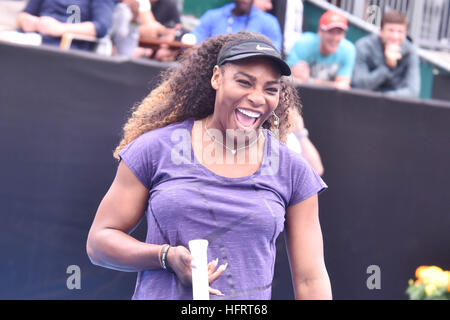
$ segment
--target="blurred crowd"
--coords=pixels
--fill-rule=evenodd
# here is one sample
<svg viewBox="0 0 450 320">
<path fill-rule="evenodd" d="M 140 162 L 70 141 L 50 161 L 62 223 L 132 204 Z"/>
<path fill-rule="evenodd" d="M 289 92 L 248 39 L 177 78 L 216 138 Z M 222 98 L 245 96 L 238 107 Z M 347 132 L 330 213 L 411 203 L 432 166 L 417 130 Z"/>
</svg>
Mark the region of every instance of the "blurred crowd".
<svg viewBox="0 0 450 320">
<path fill-rule="evenodd" d="M 24 8 L 18 13 L 15 21 L 16 31 L 0 31 L 0 39 L 24 43 L 54 45 L 66 49 L 88 50 L 103 54 L 154 59 L 161 61 L 175 61 L 182 50 L 213 36 L 247 30 L 263 34 L 269 38 L 285 57 L 292 70 L 293 77 L 299 82 L 330 86 L 340 89 L 358 88 L 394 95 L 418 97 L 420 89 L 419 59 L 415 48 L 407 38 L 408 23 L 403 13 L 392 11 L 383 13 L 380 33 L 369 35 L 354 43 L 346 39 L 348 24 L 347 18 L 337 12 L 329 11 L 322 15 L 318 24 L 318 29 L 305 31 L 303 27 L 303 4 L 301 0 L 282 0 L 285 12 L 282 27 L 275 15 L 280 0 L 235 0 L 219 8 L 208 10 L 190 27 L 183 26 L 178 0 L 76 0 L 29 0 L 25 1 L 4 1 L 2 11 L 7 9 L 5 3 L 23 3 Z"/>
<path fill-rule="evenodd" d="M 419 59 L 416 49 L 407 38 L 408 21 L 402 13 L 390 10 L 382 15 L 380 33 L 367 35 L 354 43 L 346 38 L 349 25 L 347 18 L 338 12 L 328 11 L 320 17 L 317 30 L 303 30 L 303 0 L 283 0 L 283 25 L 279 24 L 278 4 L 282 1 L 262 0 L 235 0 L 219 8 L 208 10 L 190 27 L 182 24 L 179 2 L 175 0 L 76 0 L 29 0 L 5 2 L 24 2 L 24 8 L 17 13 L 15 30 L 0 31 L 0 39 L 23 43 L 54 45 L 63 49 L 86 50 L 108 55 L 114 55 L 174 62 L 183 50 L 213 36 L 246 30 L 263 34 L 268 37 L 280 51 L 291 68 L 293 77 L 297 82 L 328 86 L 343 90 L 353 88 L 364 89 L 399 96 L 418 97 L 420 89 Z M 317 172 L 322 173 L 323 168 L 317 151 L 308 139 L 308 132 L 304 127 L 303 119 L 297 115 L 291 138 L 291 147 L 301 152 L 305 150 Z"/>
</svg>

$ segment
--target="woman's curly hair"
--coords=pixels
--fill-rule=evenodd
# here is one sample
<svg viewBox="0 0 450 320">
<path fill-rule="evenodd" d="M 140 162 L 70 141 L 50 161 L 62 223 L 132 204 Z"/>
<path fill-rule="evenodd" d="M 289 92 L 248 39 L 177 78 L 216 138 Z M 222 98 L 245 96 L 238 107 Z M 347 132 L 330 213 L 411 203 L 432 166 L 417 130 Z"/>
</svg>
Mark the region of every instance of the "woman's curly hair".
<svg viewBox="0 0 450 320">
<path fill-rule="evenodd" d="M 211 80 L 213 73 L 213 69 L 217 62 L 218 55 L 223 46 L 235 42 L 245 40 L 258 40 L 271 41 L 263 35 L 245 31 L 234 34 L 222 35 L 217 37 L 213 37 L 185 51 L 180 58 L 178 65 L 165 71 L 162 76 L 160 84 L 138 105 L 132 109 L 132 115 L 124 126 L 123 137 L 114 152 L 114 157 L 118 159 L 118 153 L 132 141 L 141 135 L 151 130 L 164 127 L 170 124 L 183 121 L 189 118 L 202 119 L 212 114 L 214 110 L 216 92 L 211 85 Z M 281 82 L 279 103 L 275 111 L 276 115 L 280 118 L 279 125 L 279 139 L 284 142 L 290 126 L 288 115 L 290 109 L 297 111 L 301 110 L 300 100 L 296 89 L 292 86 L 290 78 L 282 77 Z M 273 116 L 263 123 L 263 128 L 271 130 L 275 129 Z"/>
</svg>

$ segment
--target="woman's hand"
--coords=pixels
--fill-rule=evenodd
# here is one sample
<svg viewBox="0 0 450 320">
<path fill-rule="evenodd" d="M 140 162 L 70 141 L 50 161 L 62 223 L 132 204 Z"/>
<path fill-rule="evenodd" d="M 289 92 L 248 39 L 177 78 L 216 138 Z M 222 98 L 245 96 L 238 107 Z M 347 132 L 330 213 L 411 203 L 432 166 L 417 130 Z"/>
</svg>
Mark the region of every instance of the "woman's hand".
<svg viewBox="0 0 450 320">
<path fill-rule="evenodd" d="M 187 248 L 182 246 L 178 246 L 169 248 L 167 255 L 167 262 L 169 266 L 174 272 L 182 283 L 183 285 L 187 286 L 192 285 L 192 268 L 195 267 L 195 262 L 192 257 L 192 256 Z M 217 259 L 208 263 L 208 278 L 210 286 L 215 280 L 217 280 L 226 268 L 227 264 L 221 266 L 217 269 L 218 259 Z M 218 290 L 210 287 L 209 290 L 210 294 L 217 295 L 224 295 Z"/>
</svg>

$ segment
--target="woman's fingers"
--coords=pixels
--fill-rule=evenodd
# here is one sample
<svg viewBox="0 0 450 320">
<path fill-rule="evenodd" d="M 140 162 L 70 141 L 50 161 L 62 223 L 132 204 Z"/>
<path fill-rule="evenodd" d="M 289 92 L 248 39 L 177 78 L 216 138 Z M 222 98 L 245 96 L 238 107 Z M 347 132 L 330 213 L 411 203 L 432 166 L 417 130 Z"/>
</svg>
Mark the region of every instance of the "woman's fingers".
<svg viewBox="0 0 450 320">
<path fill-rule="evenodd" d="M 224 295 L 220 290 L 209 287 L 209 293 L 213 295 L 221 296 L 225 296 Z"/>
<path fill-rule="evenodd" d="M 208 275 L 212 274 L 215 270 L 217 267 L 218 262 L 218 258 L 217 258 L 209 263 L 208 264 Z"/>
<path fill-rule="evenodd" d="M 221 265 L 220 265 L 215 272 L 211 273 L 208 278 L 209 278 L 209 282 L 210 284 L 214 282 L 218 277 L 220 277 L 223 272 L 224 272 L 228 265 L 228 263 L 225 264 Z"/>
<path fill-rule="evenodd" d="M 196 267 L 196 263 L 192 256 L 187 248 L 180 246 L 169 248 L 168 256 L 169 264 L 175 272 L 181 281 L 185 285 L 190 285 L 192 278 L 192 268 Z M 208 278 L 209 284 L 213 283 L 226 270 L 228 263 L 221 265 L 217 268 L 218 262 L 218 258 L 208 263 L 207 267 L 208 271 Z M 223 295 L 220 291 L 216 289 L 210 288 L 210 293 L 216 295 Z"/>
</svg>

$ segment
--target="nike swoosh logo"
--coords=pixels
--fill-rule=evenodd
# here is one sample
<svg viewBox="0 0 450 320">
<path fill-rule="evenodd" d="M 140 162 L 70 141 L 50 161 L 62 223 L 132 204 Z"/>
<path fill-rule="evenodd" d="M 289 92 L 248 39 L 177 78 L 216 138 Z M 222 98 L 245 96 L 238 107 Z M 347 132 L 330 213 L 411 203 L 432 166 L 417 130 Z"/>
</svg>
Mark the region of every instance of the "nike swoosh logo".
<svg viewBox="0 0 450 320">
<path fill-rule="evenodd" d="M 270 47 L 263 47 L 259 45 L 257 45 L 256 48 L 258 50 L 269 50 L 274 51 L 274 49 Z"/>
</svg>

